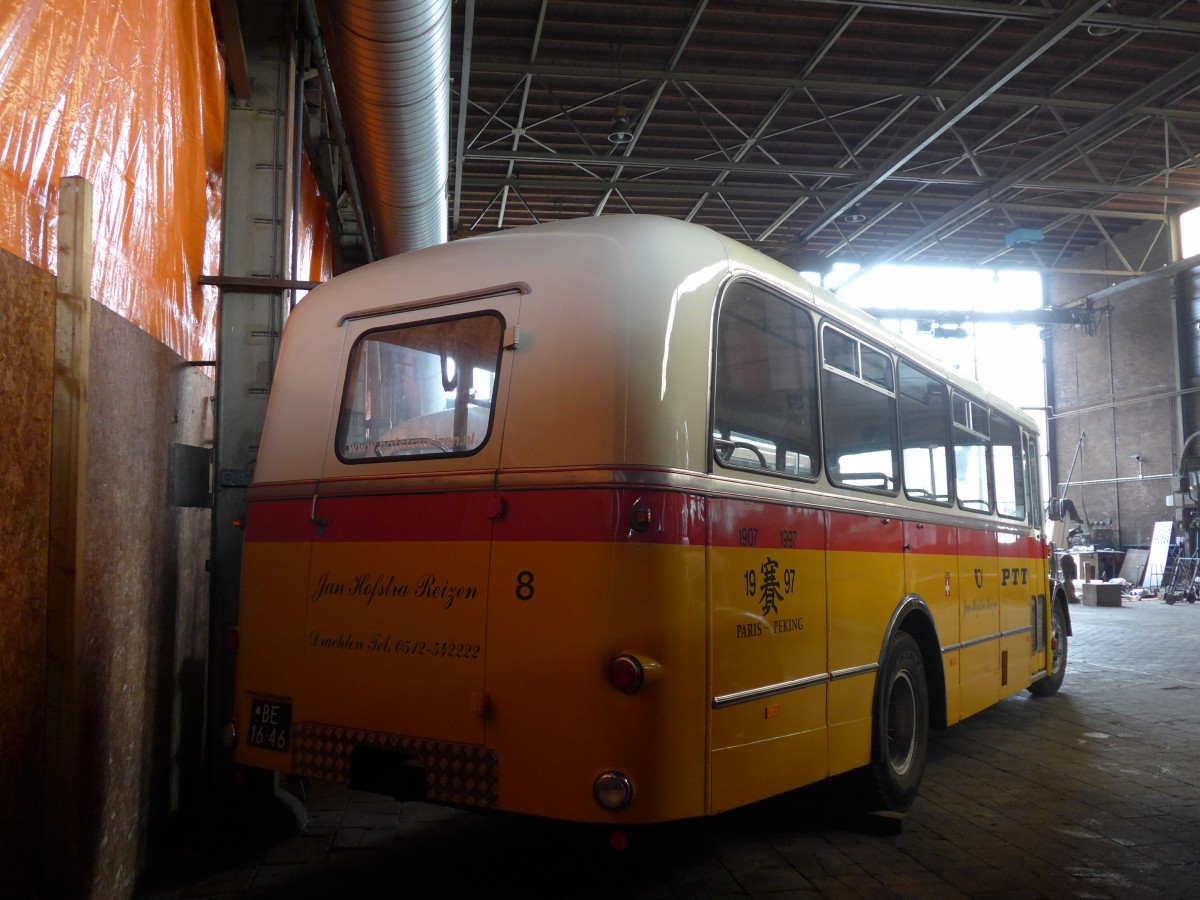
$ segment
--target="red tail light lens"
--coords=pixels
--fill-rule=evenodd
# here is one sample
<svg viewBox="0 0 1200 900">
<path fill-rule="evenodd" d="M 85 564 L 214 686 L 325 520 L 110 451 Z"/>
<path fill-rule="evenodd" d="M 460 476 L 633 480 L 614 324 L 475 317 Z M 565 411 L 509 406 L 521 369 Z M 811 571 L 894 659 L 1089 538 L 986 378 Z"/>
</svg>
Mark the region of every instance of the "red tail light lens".
<svg viewBox="0 0 1200 900">
<path fill-rule="evenodd" d="M 634 693 L 642 687 L 645 677 L 645 670 L 642 664 L 634 655 L 624 654 L 614 658 L 609 665 L 608 675 L 610 683 L 616 688 L 628 694 Z"/>
</svg>

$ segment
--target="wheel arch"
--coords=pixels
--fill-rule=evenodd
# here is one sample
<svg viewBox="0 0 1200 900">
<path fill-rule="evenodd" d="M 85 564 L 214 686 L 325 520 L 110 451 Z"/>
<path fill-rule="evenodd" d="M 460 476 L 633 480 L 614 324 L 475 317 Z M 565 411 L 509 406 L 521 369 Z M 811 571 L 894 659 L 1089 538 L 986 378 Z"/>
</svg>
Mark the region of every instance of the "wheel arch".
<svg viewBox="0 0 1200 900">
<path fill-rule="evenodd" d="M 908 633 L 915 641 L 921 654 L 926 676 L 930 724 L 940 728 L 947 728 L 947 693 L 941 646 L 931 609 L 918 594 L 907 594 L 894 610 L 883 637 L 879 658 L 879 672 L 883 669 L 885 657 L 893 637 L 899 630 Z M 876 690 L 876 701 L 880 687 L 877 679 Z"/>
<path fill-rule="evenodd" d="M 1060 607 L 1064 618 L 1066 633 L 1068 637 L 1073 636 L 1069 606 L 1065 590 L 1060 583 L 1055 583 L 1052 595 L 1052 602 Z"/>
</svg>

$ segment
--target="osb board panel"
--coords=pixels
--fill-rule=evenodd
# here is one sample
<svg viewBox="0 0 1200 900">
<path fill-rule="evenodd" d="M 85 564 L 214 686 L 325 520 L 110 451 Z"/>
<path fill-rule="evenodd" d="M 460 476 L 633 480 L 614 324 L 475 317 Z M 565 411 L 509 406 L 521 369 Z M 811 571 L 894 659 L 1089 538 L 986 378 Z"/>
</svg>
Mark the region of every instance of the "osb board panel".
<svg viewBox="0 0 1200 900">
<path fill-rule="evenodd" d="M 82 795 L 85 897 L 129 896 L 165 823 L 199 790 L 207 621 L 209 510 L 173 508 L 169 501 L 169 455 L 172 442 L 211 446 L 211 380 L 157 341 L 99 303 L 92 302 L 88 490 L 84 527 L 86 599 L 79 673 L 84 698 Z M 0 521 L 0 866 L 7 896 L 34 896 L 41 869 L 40 844 L 45 748 L 45 634 L 54 294 L 54 277 L 0 251 L 0 471 L 0 495 L 6 506 Z"/>
<path fill-rule="evenodd" d="M 92 303 L 86 565 L 87 587 L 80 674 L 84 706 L 83 740 L 84 828 L 94 839 L 84 855 L 93 897 L 129 896 L 169 818 L 198 785 L 207 633 L 207 577 L 203 569 L 208 552 L 209 510 L 171 507 L 169 459 L 172 442 L 210 446 L 212 381 L 154 339 L 105 307 Z"/>
<path fill-rule="evenodd" d="M 33 870 L 28 861 L 37 858 L 43 773 L 39 765 L 45 753 L 45 629 L 47 577 L 54 295 L 54 277 L 7 253 L 0 252 L 0 439 L 0 498 L 5 506 L 0 518 L 0 849 L 0 871 L 4 871 L 8 891 L 16 878 L 16 895 L 22 895 Z"/>
</svg>

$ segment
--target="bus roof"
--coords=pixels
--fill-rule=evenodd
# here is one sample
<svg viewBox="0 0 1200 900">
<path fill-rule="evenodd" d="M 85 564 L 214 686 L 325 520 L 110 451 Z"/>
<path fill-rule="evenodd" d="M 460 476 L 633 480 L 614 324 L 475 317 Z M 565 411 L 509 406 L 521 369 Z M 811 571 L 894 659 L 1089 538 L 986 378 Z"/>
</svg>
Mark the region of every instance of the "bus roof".
<svg viewBox="0 0 1200 900">
<path fill-rule="evenodd" d="M 382 260 L 347 273 L 317 287 L 295 308 L 285 328 L 279 364 L 272 388 L 256 478 L 274 481 L 310 477 L 322 467 L 316 456 L 327 443 L 329 422 L 339 408 L 346 322 L 394 313 L 411 315 L 412 310 L 515 285 L 522 294 L 520 328 L 530 327 L 530 346 L 539 347 L 538 379 L 575 390 L 576 401 L 613 414 L 604 424 L 614 435 L 601 439 L 598 425 L 587 455 L 600 458 L 611 450 L 617 464 L 651 446 L 638 441 L 683 442 L 664 424 L 648 437 L 646 421 L 617 422 L 617 407 L 641 390 L 656 411 L 646 415 L 692 421 L 707 408 L 707 372 L 715 307 L 723 284 L 732 277 L 753 277 L 798 299 L 878 345 L 894 350 L 1035 432 L 1037 426 L 1028 415 L 984 390 L 867 315 L 770 257 L 699 225 L 653 216 L 616 215 L 568 220 L 476 236 Z M 697 466 L 701 437 L 693 429 L 674 461 L 686 467 Z"/>
</svg>

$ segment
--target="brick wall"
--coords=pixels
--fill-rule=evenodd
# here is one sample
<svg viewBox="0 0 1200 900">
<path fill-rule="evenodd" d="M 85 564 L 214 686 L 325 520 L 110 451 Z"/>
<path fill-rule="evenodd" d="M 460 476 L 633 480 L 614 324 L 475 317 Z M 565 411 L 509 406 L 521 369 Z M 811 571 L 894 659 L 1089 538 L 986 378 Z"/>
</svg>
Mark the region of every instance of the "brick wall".
<svg viewBox="0 0 1200 900">
<path fill-rule="evenodd" d="M 1111 521 L 1121 545 L 1149 545 L 1155 522 L 1173 518 L 1174 512 L 1165 499 L 1172 491 L 1172 479 L 1154 477 L 1175 471 L 1182 442 L 1177 373 L 1176 287 L 1172 279 L 1164 279 L 1113 295 L 1097 305 L 1110 308 L 1099 316 L 1093 335 L 1081 326 L 1056 327 L 1047 347 L 1052 415 L 1049 445 L 1054 486 L 1066 480 L 1078 447 L 1079 453 L 1071 481 L 1105 482 L 1069 488 L 1067 495 L 1091 522 Z M 1122 254 L 1149 269 L 1169 263 L 1169 241 L 1157 225 L 1147 225 L 1121 238 Z M 1075 275 L 1048 278 L 1048 293 L 1053 305 L 1064 304 L 1115 283 L 1117 277 Z M 1074 268 L 1116 268 L 1119 263 L 1111 247 L 1101 246 L 1070 262 Z M 1135 454 L 1145 458 L 1140 467 L 1146 478 L 1138 481 L 1139 469 Z"/>
</svg>

